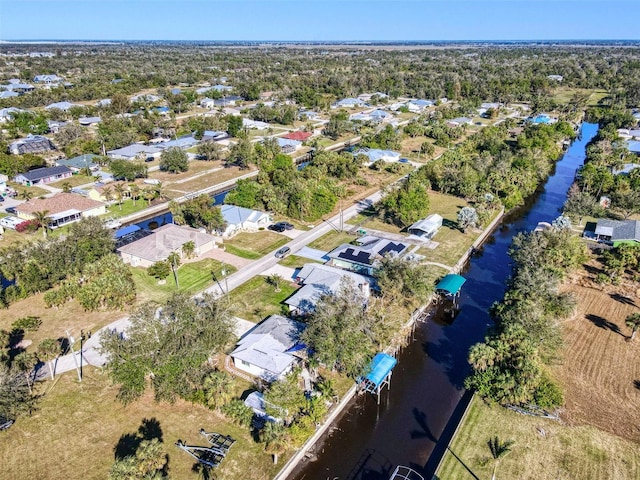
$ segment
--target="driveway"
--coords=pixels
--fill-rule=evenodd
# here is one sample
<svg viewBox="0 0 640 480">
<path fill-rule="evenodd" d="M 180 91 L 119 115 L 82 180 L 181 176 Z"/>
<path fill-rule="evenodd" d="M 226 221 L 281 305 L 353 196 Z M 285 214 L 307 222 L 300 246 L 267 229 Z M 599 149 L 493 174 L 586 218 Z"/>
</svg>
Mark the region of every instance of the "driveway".
<svg viewBox="0 0 640 480">
<path fill-rule="evenodd" d="M 279 233 L 291 239 L 294 239 L 298 237 L 302 234 L 304 233 L 304 230 L 293 229 L 291 230 L 286 230 Z"/>
<path fill-rule="evenodd" d="M 225 263 L 233 266 L 239 269 L 251 263 L 252 260 L 243 258 L 232 254 L 227 252 L 220 248 L 214 248 L 195 259 L 196 261 L 205 258 L 211 258 Z"/>
<path fill-rule="evenodd" d="M 294 254 L 298 256 L 306 258 L 324 263 L 330 259 L 327 255 L 328 252 L 304 246 Z"/>
<path fill-rule="evenodd" d="M 269 276 L 275 274 L 279 275 L 286 280 L 291 281 L 295 281 L 296 270 L 293 268 L 287 267 L 277 264 L 273 266 L 260 273 L 260 275 L 265 276 Z"/>
</svg>

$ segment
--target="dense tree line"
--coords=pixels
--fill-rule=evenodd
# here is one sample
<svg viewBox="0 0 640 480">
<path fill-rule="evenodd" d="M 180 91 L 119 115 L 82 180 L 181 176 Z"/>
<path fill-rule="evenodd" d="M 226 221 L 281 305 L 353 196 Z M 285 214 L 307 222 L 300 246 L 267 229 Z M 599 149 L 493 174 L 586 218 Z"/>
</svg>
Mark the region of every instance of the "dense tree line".
<svg viewBox="0 0 640 480">
<path fill-rule="evenodd" d="M 0 300 L 5 306 L 15 300 L 28 297 L 33 294 L 46 291 L 71 276 L 80 274 L 88 265 L 98 261 L 106 255 L 114 251 L 114 242 L 110 231 L 104 228 L 100 219 L 92 217 L 70 225 L 68 235 L 42 242 L 11 245 L 0 249 L 0 275 L 12 283 L 0 291 Z"/>
<path fill-rule="evenodd" d="M 468 353 L 473 372 L 465 382 L 466 387 L 475 389 L 483 398 L 503 404 L 534 404 L 543 408 L 550 408 L 561 405 L 563 400 L 561 389 L 549 376 L 546 366 L 556 358 L 561 344 L 560 322 L 574 311 L 575 301 L 571 295 L 559 291 L 559 285 L 566 275 L 586 259 L 586 248 L 579 238 L 574 236 L 563 220 L 554 223 L 553 229 L 540 232 L 520 233 L 514 239 L 509 253 L 513 262 L 513 273 L 503 300 L 493 306 L 491 312 L 495 325 L 483 343 L 475 344 Z"/>
<path fill-rule="evenodd" d="M 527 125 L 514 142 L 504 126 L 487 127 L 463 142 L 456 149 L 447 151 L 438 159 L 421 168 L 420 173 L 426 177 L 434 190 L 473 200 L 477 200 L 486 194 L 491 194 L 509 208 L 523 204 L 525 198 L 533 193 L 542 180 L 546 178 L 562 150 L 561 141 L 576 136 L 570 124 L 562 122 L 551 125 Z"/>
</svg>

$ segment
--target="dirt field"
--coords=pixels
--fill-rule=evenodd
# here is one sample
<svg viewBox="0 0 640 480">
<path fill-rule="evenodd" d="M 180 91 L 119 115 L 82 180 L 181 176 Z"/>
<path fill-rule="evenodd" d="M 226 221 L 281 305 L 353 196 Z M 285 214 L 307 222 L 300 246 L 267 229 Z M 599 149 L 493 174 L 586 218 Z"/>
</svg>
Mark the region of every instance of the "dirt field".
<svg viewBox="0 0 640 480">
<path fill-rule="evenodd" d="M 633 342 L 626 341 L 631 330 L 624 324 L 626 316 L 638 310 L 637 295 L 633 285 L 619 287 L 611 286 L 594 288 L 584 274 L 575 277 L 568 287 L 576 296 L 578 303 L 578 314 L 565 324 L 565 347 L 562 364 L 554 368 L 554 374 L 564 385 L 566 406 L 562 416 L 569 424 L 590 424 L 609 432 L 640 443 L 640 362 L 640 337 Z"/>
</svg>

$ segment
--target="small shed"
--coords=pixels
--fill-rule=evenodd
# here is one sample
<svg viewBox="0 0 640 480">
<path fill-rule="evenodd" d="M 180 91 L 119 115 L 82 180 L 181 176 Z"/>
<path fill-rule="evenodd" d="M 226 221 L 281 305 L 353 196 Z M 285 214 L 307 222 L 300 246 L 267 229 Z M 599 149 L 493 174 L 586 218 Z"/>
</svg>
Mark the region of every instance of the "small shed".
<svg viewBox="0 0 640 480">
<path fill-rule="evenodd" d="M 359 385 L 362 391 L 371 392 L 377 396 L 378 403 L 380 403 L 380 394 L 381 390 L 385 385 L 389 387 L 390 385 L 390 380 L 393 368 L 397 365 L 397 360 L 393 357 L 384 353 L 377 353 L 371 363 L 367 374 L 359 378 Z"/>
<path fill-rule="evenodd" d="M 466 281 L 465 277 L 455 274 L 448 274 L 440 280 L 440 281 L 436 286 L 436 292 L 449 296 L 454 297 L 458 296 L 462 286 Z"/>
<path fill-rule="evenodd" d="M 417 236 L 424 239 L 432 239 L 435 235 L 443 223 L 443 217 L 438 214 L 432 214 L 426 218 L 415 223 L 408 227 L 408 232 L 413 235 Z"/>
</svg>

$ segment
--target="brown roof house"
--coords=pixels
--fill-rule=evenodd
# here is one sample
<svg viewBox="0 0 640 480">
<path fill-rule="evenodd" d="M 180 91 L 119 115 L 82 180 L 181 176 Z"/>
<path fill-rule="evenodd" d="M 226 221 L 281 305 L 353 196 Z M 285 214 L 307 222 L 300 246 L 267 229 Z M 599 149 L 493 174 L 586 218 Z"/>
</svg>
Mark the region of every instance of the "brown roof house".
<svg viewBox="0 0 640 480">
<path fill-rule="evenodd" d="M 35 212 L 46 212 L 50 220 L 48 225 L 52 228 L 56 228 L 79 220 L 84 217 L 104 215 L 106 212 L 105 204 L 73 193 L 58 193 L 52 197 L 41 199 L 33 199 L 15 207 L 17 216 L 22 219 L 27 220 L 33 219 Z"/>
<path fill-rule="evenodd" d="M 180 226 L 173 224 L 167 224 L 155 230 L 152 234 L 117 249 L 124 262 L 132 265 L 148 268 L 156 262 L 166 260 L 170 253 L 176 252 L 182 255 L 182 246 L 191 240 L 195 245 L 194 255 L 198 256 L 211 250 L 216 247 L 216 237 L 187 226 Z"/>
</svg>

